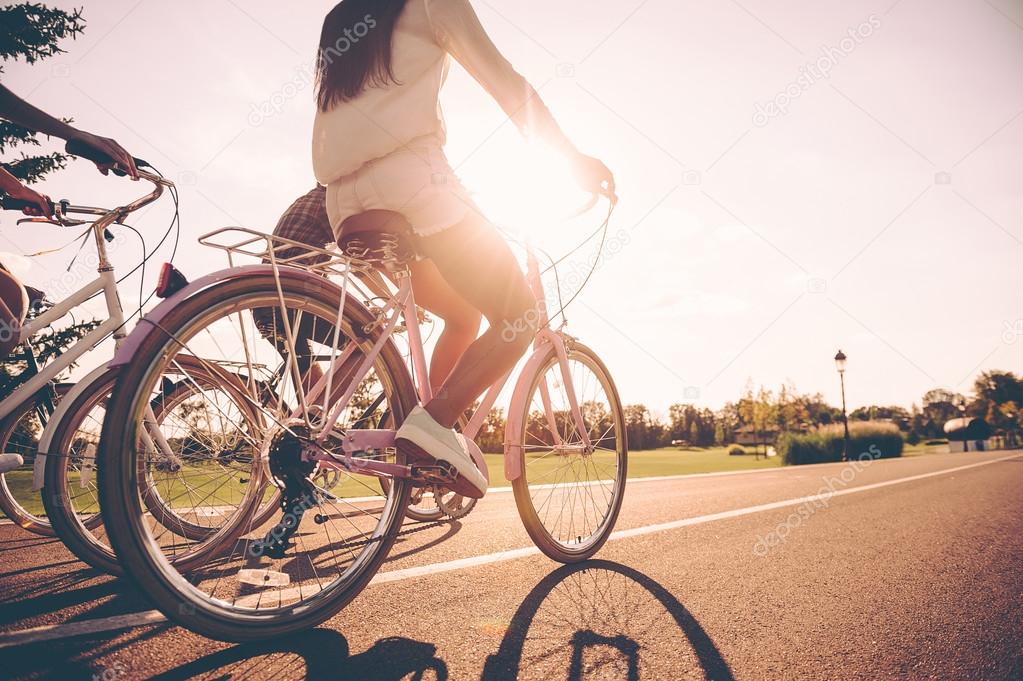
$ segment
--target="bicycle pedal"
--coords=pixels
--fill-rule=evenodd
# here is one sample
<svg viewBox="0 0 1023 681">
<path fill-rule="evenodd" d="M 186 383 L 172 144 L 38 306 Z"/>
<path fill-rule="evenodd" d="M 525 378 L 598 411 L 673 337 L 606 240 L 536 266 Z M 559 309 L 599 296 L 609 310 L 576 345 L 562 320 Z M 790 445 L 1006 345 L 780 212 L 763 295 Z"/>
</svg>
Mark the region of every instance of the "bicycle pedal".
<svg viewBox="0 0 1023 681">
<path fill-rule="evenodd" d="M 412 478 L 415 482 L 434 485 L 442 485 L 454 482 L 458 474 L 456 469 L 448 463 L 439 461 L 433 464 L 420 466 L 413 465 L 411 470 L 412 474 Z"/>
</svg>

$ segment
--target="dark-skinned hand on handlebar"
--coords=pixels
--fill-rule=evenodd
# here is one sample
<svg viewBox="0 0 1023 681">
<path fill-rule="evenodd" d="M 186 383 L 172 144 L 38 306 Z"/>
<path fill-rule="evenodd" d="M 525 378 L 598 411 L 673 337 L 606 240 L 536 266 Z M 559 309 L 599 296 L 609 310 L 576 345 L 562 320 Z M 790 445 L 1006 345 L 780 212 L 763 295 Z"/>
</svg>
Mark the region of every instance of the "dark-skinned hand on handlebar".
<svg viewBox="0 0 1023 681">
<path fill-rule="evenodd" d="M 89 147 L 113 159 L 116 163 L 95 163 L 102 174 L 108 175 L 110 171 L 116 168 L 122 170 L 135 180 L 139 179 L 138 171 L 133 157 L 119 144 L 115 140 L 98 136 L 83 132 L 79 132 L 67 141 L 71 142 L 76 141 Z"/>
</svg>

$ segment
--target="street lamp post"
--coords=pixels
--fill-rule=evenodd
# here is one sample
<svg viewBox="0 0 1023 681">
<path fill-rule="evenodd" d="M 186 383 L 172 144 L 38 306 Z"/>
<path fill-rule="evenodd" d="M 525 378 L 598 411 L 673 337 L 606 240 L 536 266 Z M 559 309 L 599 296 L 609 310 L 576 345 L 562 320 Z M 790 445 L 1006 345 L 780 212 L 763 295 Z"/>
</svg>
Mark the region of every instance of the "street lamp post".
<svg viewBox="0 0 1023 681">
<path fill-rule="evenodd" d="M 840 378 L 842 399 L 842 417 L 844 429 L 844 437 L 842 461 L 849 461 L 849 444 L 850 440 L 844 383 L 844 376 L 847 360 L 846 356 L 840 349 L 834 359 Z"/>
<path fill-rule="evenodd" d="M 964 448 L 964 452 L 969 452 L 969 444 L 967 430 L 969 425 L 966 419 L 966 410 L 967 404 L 964 396 L 962 397 L 959 404 L 963 426 Z"/>
</svg>

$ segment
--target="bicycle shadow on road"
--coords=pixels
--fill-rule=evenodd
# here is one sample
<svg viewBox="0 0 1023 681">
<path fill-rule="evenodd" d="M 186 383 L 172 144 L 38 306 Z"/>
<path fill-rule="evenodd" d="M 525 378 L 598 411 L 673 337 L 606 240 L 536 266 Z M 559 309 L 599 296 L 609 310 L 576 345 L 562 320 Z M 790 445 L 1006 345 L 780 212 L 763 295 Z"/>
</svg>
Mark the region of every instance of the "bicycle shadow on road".
<svg viewBox="0 0 1023 681">
<path fill-rule="evenodd" d="M 378 679 L 382 681 L 395 681 L 411 678 L 428 678 L 443 681 L 448 679 L 447 665 L 436 656 L 436 645 L 399 637 L 379 639 L 369 650 L 351 656 L 347 639 L 338 632 L 327 629 L 315 629 L 274 641 L 238 645 L 206 656 L 151 678 L 151 681 L 172 681 L 190 679 L 302 678 L 307 680 Z"/>
<path fill-rule="evenodd" d="M 630 567 L 604 560 L 594 560 L 559 568 L 548 575 L 530 592 L 514 614 L 497 653 L 488 657 L 482 676 L 485 681 L 518 679 L 523 672 L 530 678 L 560 679 L 609 678 L 634 680 L 652 678 L 680 678 L 702 670 L 704 676 L 715 681 L 732 681 L 732 673 L 714 642 L 691 613 L 666 589 L 653 579 Z"/>
</svg>

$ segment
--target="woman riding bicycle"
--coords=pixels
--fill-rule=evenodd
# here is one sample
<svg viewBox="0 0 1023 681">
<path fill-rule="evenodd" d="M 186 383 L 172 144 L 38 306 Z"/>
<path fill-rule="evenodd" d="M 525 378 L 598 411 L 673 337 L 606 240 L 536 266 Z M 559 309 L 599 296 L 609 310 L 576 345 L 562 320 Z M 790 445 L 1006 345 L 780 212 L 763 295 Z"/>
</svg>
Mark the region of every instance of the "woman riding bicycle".
<svg viewBox="0 0 1023 681">
<path fill-rule="evenodd" d="M 512 67 L 487 36 L 468 0 L 344 0 L 326 16 L 320 41 L 317 89 L 318 108 L 313 135 L 313 162 L 317 180 L 327 187 L 326 207 L 335 236 L 340 237 L 345 220 L 374 209 L 400 213 L 412 227 L 421 259 L 410 266 L 416 300 L 447 322 L 446 311 L 470 307 L 488 318 L 489 328 L 481 337 L 463 333 L 438 350 L 449 364 L 445 381 L 427 405 L 413 409 L 396 434 L 400 444 L 411 458 L 432 458 L 449 463 L 459 474 L 451 489 L 466 496 L 481 497 L 487 486 L 453 427 L 459 417 L 487 387 L 511 369 L 530 345 L 529 333 L 503 339 L 501 330 L 533 321 L 535 300 L 509 246 L 478 210 L 444 155 L 445 126 L 437 99 L 452 56 L 485 88 L 524 134 L 539 138 L 570 157 L 578 183 L 588 191 L 614 196 L 614 178 L 603 162 L 578 152 L 565 136 L 535 90 Z"/>
</svg>

